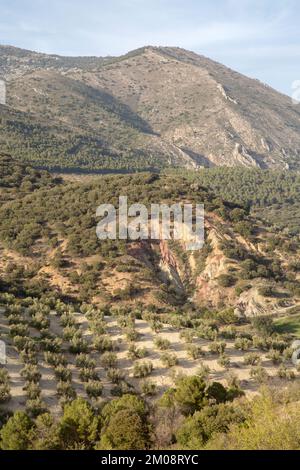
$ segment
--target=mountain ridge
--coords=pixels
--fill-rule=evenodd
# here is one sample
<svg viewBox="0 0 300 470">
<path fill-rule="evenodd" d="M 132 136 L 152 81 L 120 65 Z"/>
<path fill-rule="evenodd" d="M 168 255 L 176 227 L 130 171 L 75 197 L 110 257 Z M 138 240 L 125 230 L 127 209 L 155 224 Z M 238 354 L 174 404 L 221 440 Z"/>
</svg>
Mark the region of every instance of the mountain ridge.
<svg viewBox="0 0 300 470">
<path fill-rule="evenodd" d="M 56 167 L 69 168 L 73 166 L 93 169 L 112 168 L 148 170 L 175 166 L 193 168 L 216 166 L 242 166 L 264 168 L 298 169 L 300 152 L 300 111 L 289 98 L 257 80 L 249 78 L 204 56 L 180 48 L 147 46 L 132 51 L 119 57 L 66 57 L 37 53 L 8 46 L 0 46 L 0 69 L 2 77 L 7 81 L 7 107 L 35 115 L 37 121 L 48 122 L 48 128 L 67 127 L 61 157 L 56 157 L 48 148 L 48 156 L 37 147 L 43 147 L 43 143 L 29 142 L 33 157 L 28 163 L 42 165 L 44 160 L 46 168 Z M 92 142 L 86 145 L 83 154 L 73 151 L 82 135 Z M 13 144 L 5 145 L 7 129 L 2 125 L 0 139 L 5 151 L 13 152 Z M 22 133 L 15 137 L 16 155 L 22 155 Z M 70 133 L 76 145 L 68 145 Z M 2 106 L 0 116 L 6 116 Z M 115 155 L 114 159 L 109 158 L 111 153 Z"/>
</svg>

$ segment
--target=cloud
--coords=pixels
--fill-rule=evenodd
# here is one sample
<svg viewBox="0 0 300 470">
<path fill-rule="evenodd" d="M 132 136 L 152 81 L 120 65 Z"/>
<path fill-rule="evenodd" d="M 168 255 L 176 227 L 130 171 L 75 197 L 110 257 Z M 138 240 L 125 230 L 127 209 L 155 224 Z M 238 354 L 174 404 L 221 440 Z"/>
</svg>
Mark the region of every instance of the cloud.
<svg viewBox="0 0 300 470">
<path fill-rule="evenodd" d="M 202 0 L 120 0 L 53 0 L 1 0 L 1 10 L 0 43 L 10 44 L 43 52 L 67 55 L 117 55 L 144 45 L 170 45 L 183 47 L 201 53 L 249 74 L 261 73 L 263 63 L 268 64 L 269 73 L 265 66 L 262 79 L 284 89 L 291 73 L 297 74 L 297 60 L 299 64 L 299 31 L 300 11 L 297 0 L 213 0 L 209 2 Z M 274 76 L 274 67 L 277 67 L 278 73 Z M 294 71 L 288 74 L 287 69 Z"/>
</svg>

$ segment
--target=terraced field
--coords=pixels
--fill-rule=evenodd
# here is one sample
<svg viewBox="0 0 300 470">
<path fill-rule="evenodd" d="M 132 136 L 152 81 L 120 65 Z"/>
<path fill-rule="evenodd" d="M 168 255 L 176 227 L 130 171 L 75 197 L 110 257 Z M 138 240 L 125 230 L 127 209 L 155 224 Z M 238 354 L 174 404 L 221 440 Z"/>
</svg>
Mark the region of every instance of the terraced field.
<svg viewBox="0 0 300 470">
<path fill-rule="evenodd" d="M 245 333 L 244 325 L 238 325 L 234 328 L 223 327 L 217 331 L 210 327 L 207 322 L 192 319 L 197 328 L 186 328 L 180 324 L 182 319 L 175 315 L 160 315 L 137 311 L 130 314 L 123 309 L 106 312 L 83 305 L 80 312 L 60 302 L 57 310 L 36 301 L 28 301 L 28 306 L 4 304 L 1 308 L 1 340 L 6 343 L 7 363 L 3 366 L 8 372 L 10 395 L 4 406 L 12 411 L 25 408 L 37 413 L 42 409 L 50 410 L 52 414 L 59 415 L 65 402 L 78 396 L 87 399 L 96 404 L 127 392 L 136 392 L 149 399 L 160 396 L 175 383 L 176 378 L 185 375 L 204 375 L 208 380 L 222 382 L 225 386 L 235 380 L 247 395 L 254 395 L 263 383 L 282 388 L 291 380 L 298 380 L 298 373 L 291 362 L 289 347 L 284 342 L 267 346 L 259 343 L 258 338 Z"/>
</svg>

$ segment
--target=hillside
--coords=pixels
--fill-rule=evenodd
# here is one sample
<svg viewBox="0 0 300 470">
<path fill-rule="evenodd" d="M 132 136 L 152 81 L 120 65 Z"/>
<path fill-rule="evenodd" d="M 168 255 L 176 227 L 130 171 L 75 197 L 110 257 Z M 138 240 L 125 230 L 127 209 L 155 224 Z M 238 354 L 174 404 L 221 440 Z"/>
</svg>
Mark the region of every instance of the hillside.
<svg viewBox="0 0 300 470">
<path fill-rule="evenodd" d="M 0 106 L 0 140 L 2 149 L 27 162 L 50 168 L 142 170 L 179 166 L 190 168 L 218 166 L 241 166 L 261 168 L 299 169 L 300 129 L 300 116 L 299 107 L 293 105 L 290 99 L 256 80 L 250 79 L 202 56 L 177 48 L 165 48 L 145 47 L 116 58 L 72 58 L 46 55 L 4 46 L 0 46 L 1 77 L 7 81 L 7 106 Z"/>
<path fill-rule="evenodd" d="M 63 179 L 21 163 L 4 154 L 0 159 L 0 339 L 6 346 L 6 361 L 0 365 L 0 445 L 2 449 L 65 449 L 232 448 L 238 444 L 247 448 L 269 448 L 270 442 L 260 443 L 242 424 L 255 421 L 260 427 L 264 416 L 270 422 L 281 420 L 289 440 L 283 442 L 289 449 L 298 447 L 289 428 L 298 429 L 298 414 L 288 420 L 282 417 L 281 409 L 292 409 L 299 400 L 299 370 L 291 361 L 293 339 L 299 338 L 300 319 L 299 232 L 281 231 L 257 217 L 255 211 L 259 206 L 268 213 L 270 203 L 284 204 L 294 196 L 297 205 L 298 176 L 292 172 L 266 172 L 257 169 L 244 171 L 243 184 L 240 188 L 240 170 L 207 169 L 197 172 L 170 171 L 121 175 L 97 175 Z M 188 251 L 183 240 L 101 241 L 96 238 L 96 207 L 107 200 L 117 206 L 120 194 L 128 194 L 129 203 L 138 201 L 148 206 L 151 202 L 189 202 L 205 204 L 205 245 L 201 251 Z M 270 425 L 268 436 L 276 434 L 275 427 Z M 77 430 L 83 419 L 84 431 Z M 259 396 L 262 384 L 266 391 Z"/>
</svg>

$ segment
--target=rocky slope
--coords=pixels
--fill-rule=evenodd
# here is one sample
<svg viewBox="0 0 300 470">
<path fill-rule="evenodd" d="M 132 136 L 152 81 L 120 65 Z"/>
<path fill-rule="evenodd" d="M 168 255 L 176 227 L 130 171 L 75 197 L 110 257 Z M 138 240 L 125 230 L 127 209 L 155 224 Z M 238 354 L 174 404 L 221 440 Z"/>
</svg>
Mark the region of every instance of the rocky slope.
<svg viewBox="0 0 300 470">
<path fill-rule="evenodd" d="M 22 147 L 22 139 L 26 136 L 28 147 L 31 151 L 31 160 L 47 166 L 98 168 L 159 168 L 169 166 L 183 166 L 191 168 L 202 166 L 238 166 L 287 169 L 299 167 L 300 135 L 300 110 L 290 99 L 258 81 L 246 77 L 202 56 L 177 48 L 165 48 L 145 47 L 118 58 L 67 58 L 40 54 L 9 47 L 0 47 L 0 76 L 7 81 L 7 106 L 0 109 L 2 126 L 0 136 L 2 144 L 6 150 Z M 7 115 L 12 112 L 22 111 L 23 127 L 33 118 L 51 130 L 50 135 L 63 134 L 62 150 L 60 157 L 53 148 L 43 149 L 44 135 L 35 129 L 29 136 L 19 127 L 12 140 Z M 20 153 L 23 159 L 28 160 L 30 156 Z"/>
</svg>

